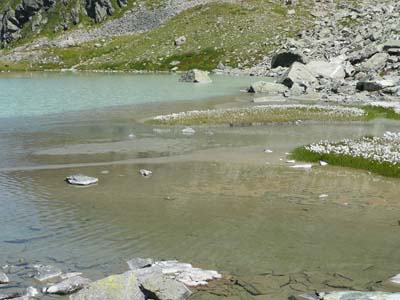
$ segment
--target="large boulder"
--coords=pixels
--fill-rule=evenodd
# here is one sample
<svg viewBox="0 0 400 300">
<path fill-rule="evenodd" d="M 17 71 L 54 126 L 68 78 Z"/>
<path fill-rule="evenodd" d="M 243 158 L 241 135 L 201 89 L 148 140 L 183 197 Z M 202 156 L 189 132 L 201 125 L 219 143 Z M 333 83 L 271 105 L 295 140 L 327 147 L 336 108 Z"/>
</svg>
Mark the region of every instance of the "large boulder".
<svg viewBox="0 0 400 300">
<path fill-rule="evenodd" d="M 199 83 L 211 83 L 212 81 L 208 74 L 208 72 L 196 69 L 191 69 L 193 70 L 190 70 L 180 78 L 180 81 L 184 82 Z"/>
<path fill-rule="evenodd" d="M 377 53 L 367 60 L 361 64 L 360 69 L 363 71 L 378 71 L 385 67 L 386 64 L 389 57 L 389 54 L 385 53 Z"/>
<path fill-rule="evenodd" d="M 299 53 L 289 51 L 286 51 L 275 54 L 272 58 L 271 63 L 271 69 L 273 69 L 279 67 L 289 67 L 295 62 L 306 63 L 306 58 L 305 60 L 304 56 Z"/>
<path fill-rule="evenodd" d="M 70 296 L 69 300 L 145 300 L 145 297 L 140 288 L 138 280 L 136 276 L 133 271 L 129 271 L 120 275 L 113 275 L 103 279 L 97 281 L 90 284 L 86 287 L 81 290 L 77 293 Z"/>
<path fill-rule="evenodd" d="M 345 78 L 346 73 L 344 68 L 342 64 L 330 62 L 322 61 L 310 61 L 306 66 L 309 71 L 316 77 L 322 77 L 324 78 L 340 80 Z"/>
<path fill-rule="evenodd" d="M 317 84 L 317 80 L 314 75 L 310 72 L 306 66 L 300 63 L 296 62 L 295 61 L 291 67 L 278 81 L 278 83 L 281 83 L 290 88 L 295 84 L 308 88 Z"/>
<path fill-rule="evenodd" d="M 359 81 L 356 86 L 357 90 L 361 91 L 365 91 L 372 92 L 379 91 L 388 88 L 393 87 L 397 84 L 391 80 L 386 80 L 381 79 L 377 80 L 371 80 Z"/>
<path fill-rule="evenodd" d="M 262 81 L 259 81 L 252 84 L 251 85 L 248 90 L 249 93 L 262 93 L 270 95 L 282 94 L 288 91 L 288 87 L 282 84 Z"/>
</svg>

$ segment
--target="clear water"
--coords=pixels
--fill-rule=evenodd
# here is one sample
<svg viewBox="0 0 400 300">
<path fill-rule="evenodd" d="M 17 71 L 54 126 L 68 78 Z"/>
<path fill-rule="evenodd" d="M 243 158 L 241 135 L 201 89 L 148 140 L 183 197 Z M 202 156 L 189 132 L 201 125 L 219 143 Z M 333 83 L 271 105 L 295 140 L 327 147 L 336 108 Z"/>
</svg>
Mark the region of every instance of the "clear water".
<svg viewBox="0 0 400 300">
<path fill-rule="evenodd" d="M 0 118 L 20 116 L 29 116 L 68 112 L 122 105 L 139 104 L 153 102 L 168 102 L 182 100 L 197 100 L 206 98 L 236 94 L 240 88 L 246 88 L 252 79 L 248 77 L 234 77 L 212 76 L 215 84 L 191 84 L 179 82 L 179 75 L 148 75 L 79 73 L 75 74 L 43 73 L 22 73 L 18 74 L 0 74 Z"/>
<path fill-rule="evenodd" d="M 22 261 L 48 263 L 61 266 L 64 270 L 79 271 L 92 278 L 97 278 L 126 269 L 125 261 L 132 257 L 176 258 L 200 266 L 227 272 L 265 291 L 274 299 L 285 299 L 293 293 L 330 289 L 350 283 L 339 281 L 337 273 L 352 278 L 351 287 L 355 289 L 388 289 L 379 282 L 400 271 L 399 239 L 400 187 L 399 180 L 374 175 L 364 171 L 335 167 L 316 167 L 309 171 L 290 169 L 285 161 L 287 152 L 300 145 L 326 139 L 354 138 L 369 134 L 378 135 L 388 130 L 398 131 L 399 122 L 380 120 L 366 123 L 281 125 L 236 128 L 222 127 L 197 127 L 195 136 L 183 136 L 179 127 L 157 127 L 137 121 L 159 113 L 244 103 L 250 100 L 233 91 L 231 96 L 216 99 L 213 94 L 205 101 L 171 101 L 109 107 L 66 113 L 24 117 L 17 116 L 0 119 L 0 265 Z M 224 292 L 199 294 L 193 299 L 263 299 L 231 286 Z M 98 177 L 100 181 L 96 187 L 78 188 L 67 185 L 63 179 L 74 172 Z M 38 90 L 45 90 L 48 82 L 81 81 L 80 75 L 47 75 L 52 81 L 41 81 Z M 222 79 L 214 88 L 223 90 L 229 84 L 237 91 L 252 79 Z M 134 80 L 154 79 L 160 87 L 175 81 L 176 77 L 147 75 Z M 18 283 L 17 290 L 30 283 L 16 273 L 9 276 Z M 142 168 L 151 169 L 155 174 L 149 178 L 142 178 L 137 171 Z M 89 80 L 100 80 L 104 84 L 115 77 L 97 75 Z M 85 88 L 77 92 L 90 103 L 96 100 L 85 93 Z M 316 275 L 306 282 L 301 279 L 305 273 Z M 286 275 L 290 280 L 290 284 L 277 285 Z M 271 281 L 265 274 L 282 274 Z M 273 149 L 273 154 L 263 153 L 264 148 Z M 22 90 L 29 80 L 20 81 Z M 320 198 L 320 194 L 327 194 L 328 198 Z"/>
</svg>

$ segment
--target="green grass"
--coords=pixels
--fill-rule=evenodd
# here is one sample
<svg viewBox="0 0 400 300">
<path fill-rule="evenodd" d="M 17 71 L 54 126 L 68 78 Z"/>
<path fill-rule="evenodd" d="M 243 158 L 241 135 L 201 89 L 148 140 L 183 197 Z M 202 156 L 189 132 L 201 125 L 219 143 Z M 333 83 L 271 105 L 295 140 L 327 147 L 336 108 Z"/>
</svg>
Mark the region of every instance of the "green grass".
<svg viewBox="0 0 400 300">
<path fill-rule="evenodd" d="M 367 119 L 382 118 L 384 118 L 396 120 L 400 120 L 400 114 L 396 113 L 393 108 L 385 108 L 373 106 L 364 106 L 363 108 L 367 113 Z"/>
<path fill-rule="evenodd" d="M 395 177 L 400 178 L 400 165 L 394 165 L 387 162 L 379 162 L 369 159 L 359 157 L 355 157 L 343 155 L 329 154 L 321 154 L 313 152 L 308 150 L 304 147 L 300 147 L 292 151 L 291 158 L 300 161 L 311 162 L 315 162 L 324 161 L 332 165 L 347 167 L 358 169 L 366 170 L 371 172 L 385 176 L 391 177 Z"/>
<path fill-rule="evenodd" d="M 120 70 L 169 70 L 173 68 L 171 61 L 180 61 L 178 68 L 182 71 L 194 68 L 209 70 L 216 68 L 219 62 L 232 67 L 248 67 L 254 65 L 277 49 L 283 39 L 295 36 L 297 32 L 309 27 L 313 19 L 309 12 L 314 4 L 311 0 L 302 1 L 296 8 L 296 15 L 286 16 L 286 9 L 279 0 L 244 0 L 242 4 L 220 3 L 212 3 L 195 7 L 184 12 L 174 17 L 161 26 L 145 33 L 107 38 L 104 42 L 96 41 L 69 48 L 60 49 L 50 48 L 44 49 L 44 57 L 55 55 L 60 57 L 61 64 L 51 64 L 41 65 L 45 69 L 54 68 L 58 69 L 71 67 L 79 64 L 78 69 L 85 70 L 103 69 Z M 175 47 L 174 40 L 180 36 L 185 36 L 188 40 L 183 46 Z M 53 25 L 49 25 L 42 32 L 45 36 L 55 37 L 58 33 L 51 32 Z M 82 17 L 82 23 L 86 29 L 98 25 L 90 23 L 87 17 Z M 162 1 L 153 1 L 152 6 L 162 5 Z M 113 17 L 121 16 L 124 11 L 118 10 Z M 94 48 L 95 43 L 100 43 L 102 47 Z M 38 69 L 38 65 L 32 65 L 32 69 Z M 60 8 L 54 11 L 59 12 Z"/>
</svg>

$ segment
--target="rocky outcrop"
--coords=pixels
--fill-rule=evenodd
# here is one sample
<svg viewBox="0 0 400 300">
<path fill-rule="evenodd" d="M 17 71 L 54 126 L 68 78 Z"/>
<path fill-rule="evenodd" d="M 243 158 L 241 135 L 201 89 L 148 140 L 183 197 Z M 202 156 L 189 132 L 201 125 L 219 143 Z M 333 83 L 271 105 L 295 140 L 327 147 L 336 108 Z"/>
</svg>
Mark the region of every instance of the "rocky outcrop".
<svg viewBox="0 0 400 300">
<path fill-rule="evenodd" d="M 306 89 L 312 88 L 317 82 L 317 80 L 314 76 L 308 69 L 306 66 L 300 63 L 296 62 L 294 62 L 290 68 L 278 81 L 278 83 L 280 83 L 288 87 L 288 88 L 292 88 L 294 85 L 298 85 L 303 87 Z"/>
</svg>

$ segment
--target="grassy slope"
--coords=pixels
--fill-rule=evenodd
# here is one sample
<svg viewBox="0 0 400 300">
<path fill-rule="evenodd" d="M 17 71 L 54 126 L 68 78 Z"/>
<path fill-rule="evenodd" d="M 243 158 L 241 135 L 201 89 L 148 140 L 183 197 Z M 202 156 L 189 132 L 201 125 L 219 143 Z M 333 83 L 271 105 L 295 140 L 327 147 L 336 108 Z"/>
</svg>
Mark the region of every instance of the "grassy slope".
<svg viewBox="0 0 400 300">
<path fill-rule="evenodd" d="M 162 26 L 150 32 L 141 34 L 115 37 L 104 42 L 94 42 L 75 47 L 64 49 L 47 49 L 47 56 L 58 55 L 63 63 L 58 64 L 32 65 L 32 69 L 52 69 L 69 68 L 79 63 L 78 69 L 144 70 L 168 70 L 172 68 L 171 61 L 180 61 L 179 70 L 185 70 L 195 67 L 209 70 L 215 68 L 219 61 L 234 67 L 253 65 L 279 46 L 283 38 L 294 35 L 308 26 L 312 20 L 309 11 L 312 7 L 312 2 L 302 1 L 302 5 L 296 6 L 296 15 L 287 15 L 287 8 L 283 7 L 280 0 L 244 0 L 242 5 L 237 4 L 215 3 L 197 7 L 184 12 L 170 20 Z M 183 35 L 187 37 L 187 43 L 177 48 L 173 43 L 175 38 Z"/>
</svg>

